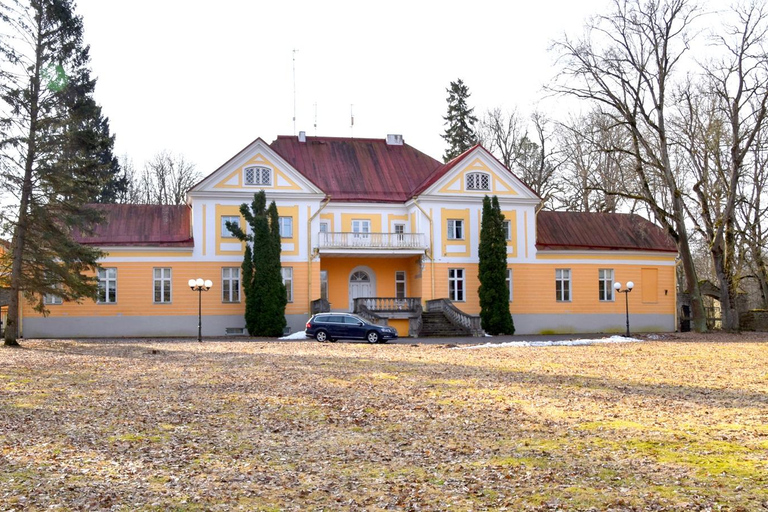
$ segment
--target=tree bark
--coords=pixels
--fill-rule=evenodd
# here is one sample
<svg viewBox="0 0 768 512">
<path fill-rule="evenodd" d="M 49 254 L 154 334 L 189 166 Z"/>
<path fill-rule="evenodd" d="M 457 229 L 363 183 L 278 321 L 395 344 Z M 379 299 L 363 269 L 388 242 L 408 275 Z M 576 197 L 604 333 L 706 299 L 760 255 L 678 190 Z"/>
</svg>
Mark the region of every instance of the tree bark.
<svg viewBox="0 0 768 512">
<path fill-rule="evenodd" d="M 11 295 L 8 310 L 6 328 L 4 334 L 4 346 L 18 346 L 20 309 L 21 305 L 21 296 L 23 291 L 22 278 L 23 259 L 28 223 L 28 210 L 33 187 L 32 178 L 36 155 L 36 139 L 38 124 L 41 72 L 43 56 L 43 48 L 40 42 L 42 38 L 42 23 L 38 18 L 37 33 L 36 56 L 35 64 L 30 84 L 30 124 L 28 136 L 27 153 L 25 159 L 25 168 L 17 222 L 12 242 L 12 265 L 10 285 Z"/>
</svg>

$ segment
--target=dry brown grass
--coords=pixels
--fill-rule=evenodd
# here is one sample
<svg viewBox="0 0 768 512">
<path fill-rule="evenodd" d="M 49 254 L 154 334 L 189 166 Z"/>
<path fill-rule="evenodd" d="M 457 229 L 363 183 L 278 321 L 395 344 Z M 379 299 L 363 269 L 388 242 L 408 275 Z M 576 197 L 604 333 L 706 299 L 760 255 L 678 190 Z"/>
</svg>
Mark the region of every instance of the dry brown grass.
<svg viewBox="0 0 768 512">
<path fill-rule="evenodd" d="M 118 341 L 27 341 L 22 349 L 0 349 L 0 510 L 231 510 L 589 510 L 760 510 L 768 507 L 768 336 L 724 337 L 688 335 L 652 342 L 605 346 L 455 350 L 439 346 L 240 342 Z"/>
</svg>

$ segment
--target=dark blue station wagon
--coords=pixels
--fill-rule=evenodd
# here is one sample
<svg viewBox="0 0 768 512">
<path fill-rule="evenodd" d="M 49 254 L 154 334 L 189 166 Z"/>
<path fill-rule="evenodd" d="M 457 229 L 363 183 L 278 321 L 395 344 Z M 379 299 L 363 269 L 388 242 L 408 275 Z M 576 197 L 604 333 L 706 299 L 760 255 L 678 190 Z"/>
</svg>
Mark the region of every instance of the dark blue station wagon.
<svg viewBox="0 0 768 512">
<path fill-rule="evenodd" d="M 390 340 L 399 338 L 395 328 L 373 324 L 355 315 L 347 313 L 322 313 L 313 316 L 307 323 L 305 333 L 307 337 L 314 338 L 319 342 L 334 341 L 341 339 L 356 339 L 365 340 L 370 343 L 385 343 Z"/>
</svg>

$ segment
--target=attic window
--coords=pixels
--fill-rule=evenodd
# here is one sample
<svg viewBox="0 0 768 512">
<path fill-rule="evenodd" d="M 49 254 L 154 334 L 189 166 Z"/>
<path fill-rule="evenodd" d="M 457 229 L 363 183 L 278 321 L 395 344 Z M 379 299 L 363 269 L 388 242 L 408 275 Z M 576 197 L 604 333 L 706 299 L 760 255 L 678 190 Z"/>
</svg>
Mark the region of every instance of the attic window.
<svg viewBox="0 0 768 512">
<path fill-rule="evenodd" d="M 267 167 L 256 166 L 245 168 L 244 173 L 245 178 L 244 180 L 246 185 L 256 185 L 267 186 L 271 185 L 271 180 L 272 170 Z"/>
<path fill-rule="evenodd" d="M 488 174 L 484 173 L 468 173 L 466 176 L 466 190 L 490 190 L 490 178 Z"/>
</svg>

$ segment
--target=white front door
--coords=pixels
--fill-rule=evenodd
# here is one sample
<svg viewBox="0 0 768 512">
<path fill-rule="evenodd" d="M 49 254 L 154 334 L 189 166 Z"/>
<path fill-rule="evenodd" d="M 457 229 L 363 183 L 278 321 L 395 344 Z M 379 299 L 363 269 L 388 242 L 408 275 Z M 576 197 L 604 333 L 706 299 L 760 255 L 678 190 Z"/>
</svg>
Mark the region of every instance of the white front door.
<svg viewBox="0 0 768 512">
<path fill-rule="evenodd" d="M 349 310 L 354 311 L 354 299 L 360 297 L 371 297 L 373 294 L 371 279 L 367 272 L 363 271 L 356 271 L 350 276 L 349 289 Z"/>
</svg>

